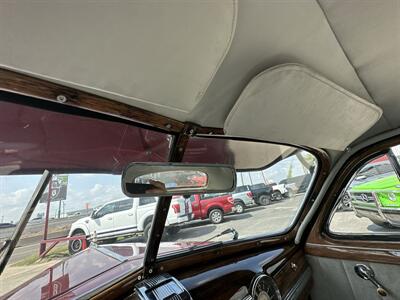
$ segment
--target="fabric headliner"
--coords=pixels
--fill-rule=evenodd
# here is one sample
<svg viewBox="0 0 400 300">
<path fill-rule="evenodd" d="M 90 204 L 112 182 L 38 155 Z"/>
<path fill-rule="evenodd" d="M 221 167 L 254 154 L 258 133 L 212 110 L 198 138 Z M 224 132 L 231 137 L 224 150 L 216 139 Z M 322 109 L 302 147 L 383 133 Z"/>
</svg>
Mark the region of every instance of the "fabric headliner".
<svg viewBox="0 0 400 300">
<path fill-rule="evenodd" d="M 299 63 L 309 67 L 328 79 L 358 96 L 382 107 L 385 114 L 374 127 L 364 134 L 363 138 L 400 126 L 400 106 L 396 104 L 400 93 L 398 81 L 400 69 L 400 3 L 394 0 L 380 1 L 357 1 L 305 0 L 300 1 L 216 1 L 203 4 L 188 4 L 173 11 L 161 10 L 159 19 L 156 12 L 146 11 L 147 15 L 136 27 L 156 32 L 159 28 L 165 29 L 162 39 L 166 42 L 158 44 L 159 58 L 154 51 L 144 52 L 141 62 L 148 62 L 129 69 L 129 73 L 120 73 L 113 63 L 116 60 L 123 62 L 122 67 L 136 59 L 133 52 L 114 39 L 119 36 L 123 42 L 129 35 L 129 40 L 140 44 L 140 31 L 132 31 L 129 26 L 116 30 L 112 12 L 123 11 L 119 16 L 121 23 L 129 22 L 132 11 L 119 8 L 116 4 L 107 3 L 110 14 L 104 14 L 100 6 L 86 10 L 78 9 L 88 3 L 80 1 L 72 3 L 69 9 L 62 9 L 52 2 L 53 12 L 44 11 L 53 27 L 65 26 L 68 30 L 68 39 L 57 38 L 57 32 L 43 36 L 48 41 L 44 45 L 41 37 L 43 20 L 32 13 L 38 10 L 33 3 L 0 3 L 0 22 L 5 22 L 0 31 L 4 46 L 0 48 L 0 65 L 49 77 L 56 82 L 81 89 L 147 109 L 183 121 L 191 121 L 201 125 L 222 127 L 228 114 L 244 88 L 251 79 L 263 70 L 282 63 Z M 97 70 L 94 66 L 105 65 L 100 56 L 114 47 L 118 52 L 109 51 L 107 58 L 110 67 L 103 72 L 97 72 L 84 87 L 64 80 L 58 74 L 88 76 Z M 113 44 L 94 48 L 90 38 L 99 34 L 103 27 L 95 26 L 97 21 L 109 23 L 109 34 L 102 39 Z M 186 61 L 179 61 L 165 54 L 172 49 L 178 49 L 178 57 L 187 46 L 194 51 L 190 54 L 185 53 Z M 138 85 L 134 79 L 144 78 L 143 73 L 153 75 L 154 79 Z M 149 103 L 122 96 L 126 94 L 135 95 L 139 99 L 152 99 Z M 111 83 L 125 82 L 133 79 L 119 88 L 111 87 Z M 158 39 L 153 34 L 143 44 L 155 45 L 151 38 Z M 80 63 L 76 65 L 58 62 L 71 59 Z M 172 23 L 179 30 L 175 31 L 167 24 Z M 133 5 L 143 6 L 143 2 L 135 1 Z M 84 39 L 85 43 L 77 45 L 76 41 Z M 173 65 L 175 73 L 168 72 Z M 37 65 L 32 67 L 32 61 L 37 61 Z M 182 18 L 183 9 L 187 17 Z M 181 39 L 184 35 L 191 38 Z M 76 22 L 82 16 L 82 22 Z M 86 51 L 80 51 L 79 45 Z"/>
</svg>

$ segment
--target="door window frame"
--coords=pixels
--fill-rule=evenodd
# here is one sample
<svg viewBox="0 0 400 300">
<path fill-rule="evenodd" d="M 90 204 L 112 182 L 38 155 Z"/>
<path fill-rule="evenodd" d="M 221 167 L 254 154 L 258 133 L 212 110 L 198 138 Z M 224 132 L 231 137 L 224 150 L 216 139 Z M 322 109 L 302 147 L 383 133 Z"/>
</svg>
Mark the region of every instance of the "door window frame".
<svg viewBox="0 0 400 300">
<path fill-rule="evenodd" d="M 384 234 L 380 235 L 362 234 L 342 234 L 334 233 L 329 230 L 330 220 L 331 216 L 334 212 L 339 200 L 339 196 L 353 179 L 356 172 L 362 168 L 368 162 L 381 156 L 386 154 L 390 158 L 388 154 L 390 148 L 400 144 L 400 134 L 392 137 L 384 139 L 363 148 L 352 155 L 337 173 L 334 180 L 331 182 L 339 182 L 336 184 L 332 184 L 322 200 L 322 206 L 319 211 L 320 213 L 312 227 L 311 232 L 308 234 L 307 241 L 317 239 L 328 240 L 331 242 L 345 243 L 349 242 L 354 245 L 366 242 L 375 242 L 379 243 L 384 242 L 393 242 L 397 244 L 400 240 L 400 231 L 398 235 L 390 235 Z M 396 172 L 400 179 L 399 172 Z M 395 169 L 392 162 L 391 162 L 394 169 Z"/>
</svg>

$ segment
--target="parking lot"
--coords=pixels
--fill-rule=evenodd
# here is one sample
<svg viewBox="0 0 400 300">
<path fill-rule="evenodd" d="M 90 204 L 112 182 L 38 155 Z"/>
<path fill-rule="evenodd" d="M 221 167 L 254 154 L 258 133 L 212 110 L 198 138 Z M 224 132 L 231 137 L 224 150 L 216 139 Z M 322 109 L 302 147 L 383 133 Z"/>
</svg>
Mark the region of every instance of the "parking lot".
<svg viewBox="0 0 400 300">
<path fill-rule="evenodd" d="M 216 235 L 229 228 L 234 228 L 239 234 L 239 238 L 244 238 L 260 234 L 272 234 L 283 231 L 289 227 L 295 216 L 303 199 L 304 195 L 302 194 L 280 201 L 274 202 L 267 206 L 255 206 L 246 209 L 243 214 L 233 214 L 225 216 L 225 220 L 220 224 L 212 224 L 208 219 L 204 220 L 197 220 L 186 223 L 176 235 L 171 236 L 163 235 L 163 241 L 168 242 L 197 242 L 206 240 Z M 400 233 L 400 229 L 392 228 L 387 228 L 376 225 L 366 218 L 357 218 L 351 209 L 350 211 L 338 211 L 334 214 L 330 224 L 330 229 L 336 233 L 347 234 L 364 234 L 368 233 L 373 234 Z M 223 241 L 232 239 L 232 235 L 225 235 L 211 240 L 216 241 Z M 143 242 L 142 236 L 121 241 L 122 242 Z"/>
</svg>

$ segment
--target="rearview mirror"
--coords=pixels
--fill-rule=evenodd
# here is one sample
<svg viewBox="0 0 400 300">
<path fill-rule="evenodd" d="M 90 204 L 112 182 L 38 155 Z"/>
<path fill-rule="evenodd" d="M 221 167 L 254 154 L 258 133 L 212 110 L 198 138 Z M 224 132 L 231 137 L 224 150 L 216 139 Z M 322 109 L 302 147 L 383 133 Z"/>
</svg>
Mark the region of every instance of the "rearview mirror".
<svg viewBox="0 0 400 300">
<path fill-rule="evenodd" d="M 236 173 L 234 168 L 228 165 L 206 164 L 165 163 L 131 163 L 124 170 L 122 176 L 122 187 L 124 194 L 130 197 L 167 196 L 187 194 L 216 193 L 230 192 L 234 190 L 236 186 Z"/>
</svg>

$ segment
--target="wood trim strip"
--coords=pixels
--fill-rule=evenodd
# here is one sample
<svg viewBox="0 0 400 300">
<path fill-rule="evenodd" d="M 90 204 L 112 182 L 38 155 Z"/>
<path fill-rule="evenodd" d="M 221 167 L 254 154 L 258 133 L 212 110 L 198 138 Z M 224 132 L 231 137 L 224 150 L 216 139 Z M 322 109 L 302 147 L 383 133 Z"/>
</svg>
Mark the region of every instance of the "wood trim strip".
<svg viewBox="0 0 400 300">
<path fill-rule="evenodd" d="M 279 268 L 279 270 L 273 277 L 280 291 L 283 299 L 284 298 L 301 275 L 306 269 L 309 264 L 306 262 L 303 250 L 297 250 L 292 256 L 288 258 L 284 265 Z"/>
<path fill-rule="evenodd" d="M 62 103 L 66 105 L 85 109 L 131 120 L 158 128 L 169 132 L 173 132 L 177 133 L 183 131 L 184 123 L 149 111 L 116 101 L 64 86 L 17 72 L 0 68 L 0 91 L 6 91 L 38 98 L 44 100 Z"/>
<path fill-rule="evenodd" d="M 359 261 L 373 262 L 378 263 L 386 263 L 400 265 L 400 250 L 396 249 L 370 248 L 372 247 L 355 247 L 335 245 L 331 245 L 317 244 L 307 243 L 305 249 L 305 253 L 309 255 L 329 258 L 350 260 Z"/>
</svg>

